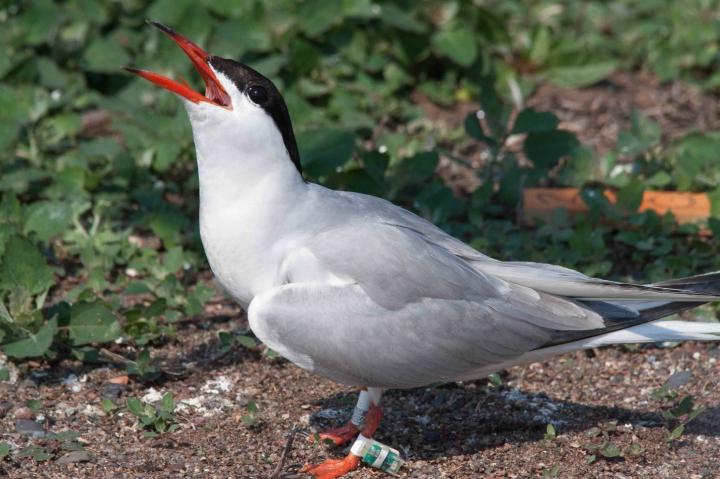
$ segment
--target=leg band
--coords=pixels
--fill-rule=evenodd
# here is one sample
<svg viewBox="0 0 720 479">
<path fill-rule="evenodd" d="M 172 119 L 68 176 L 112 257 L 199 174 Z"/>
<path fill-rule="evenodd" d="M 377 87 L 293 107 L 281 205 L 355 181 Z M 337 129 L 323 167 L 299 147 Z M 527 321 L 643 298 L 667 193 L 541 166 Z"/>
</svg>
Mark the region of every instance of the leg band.
<svg viewBox="0 0 720 479">
<path fill-rule="evenodd" d="M 370 408 L 371 402 L 371 398 L 367 391 L 362 390 L 359 395 L 358 401 L 353 411 L 351 419 L 351 423 L 356 426 L 360 429 L 364 426 L 366 416 Z"/>
</svg>

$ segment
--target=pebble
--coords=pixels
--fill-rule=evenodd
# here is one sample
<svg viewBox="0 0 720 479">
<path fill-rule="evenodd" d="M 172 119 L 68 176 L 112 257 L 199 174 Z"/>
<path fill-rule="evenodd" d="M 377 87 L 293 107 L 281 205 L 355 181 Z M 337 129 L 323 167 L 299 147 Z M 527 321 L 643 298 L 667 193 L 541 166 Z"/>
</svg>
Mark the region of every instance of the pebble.
<svg viewBox="0 0 720 479">
<path fill-rule="evenodd" d="M 692 380 L 692 373 L 689 371 L 677 371 L 667 380 L 666 384 L 669 389 L 676 389 L 686 384 Z"/>
<path fill-rule="evenodd" d="M 89 453 L 83 450 L 73 451 L 66 454 L 56 461 L 59 464 L 66 464 L 82 462 L 88 462 L 92 460 L 92 458 Z"/>
<path fill-rule="evenodd" d="M 30 436 L 34 438 L 43 438 L 46 434 L 46 433 L 41 423 L 28 419 L 17 419 L 15 422 L 15 427 L 16 431 L 22 434 Z"/>
<path fill-rule="evenodd" d="M 152 403 L 159 402 L 162 398 L 163 394 L 158 391 L 154 388 L 153 389 L 152 387 L 147 390 L 146 394 L 142 397 L 142 401 L 148 403 Z"/>
<path fill-rule="evenodd" d="M 120 397 L 126 388 L 125 384 L 115 383 L 106 383 L 103 388 L 102 395 L 103 398 L 112 399 L 116 399 Z"/>
<path fill-rule="evenodd" d="M 12 408 L 13 407 L 13 403 L 9 401 L 4 401 L 0 402 L 0 419 L 4 418 Z"/>
<path fill-rule="evenodd" d="M 37 384 L 31 380 L 26 378 L 18 382 L 17 387 L 18 390 L 27 389 L 35 389 L 37 388 Z"/>
<path fill-rule="evenodd" d="M 313 416 L 318 419 L 334 420 L 339 418 L 345 415 L 344 411 L 337 409 L 324 409 L 318 412 Z"/>
<path fill-rule="evenodd" d="M 35 416 L 33 412 L 30 408 L 26 407 L 20 407 L 14 411 L 13 416 L 16 419 L 33 420 Z"/>
</svg>

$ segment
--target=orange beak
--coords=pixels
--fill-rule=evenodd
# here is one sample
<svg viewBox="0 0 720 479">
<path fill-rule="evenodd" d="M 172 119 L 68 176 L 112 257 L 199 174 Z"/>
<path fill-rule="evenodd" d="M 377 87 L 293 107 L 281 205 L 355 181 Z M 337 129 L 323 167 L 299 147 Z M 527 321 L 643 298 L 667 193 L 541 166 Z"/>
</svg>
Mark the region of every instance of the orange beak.
<svg viewBox="0 0 720 479">
<path fill-rule="evenodd" d="M 161 87 L 177 94 L 194 103 L 207 102 L 231 110 L 232 106 L 230 98 L 209 64 L 211 56 L 200 47 L 184 36 L 164 25 L 153 21 L 147 21 L 152 25 L 158 28 L 171 38 L 182 49 L 192 62 L 195 68 L 202 77 L 206 87 L 204 95 L 194 90 L 186 83 L 181 83 L 153 72 L 129 67 L 124 69 L 143 78 Z"/>
</svg>

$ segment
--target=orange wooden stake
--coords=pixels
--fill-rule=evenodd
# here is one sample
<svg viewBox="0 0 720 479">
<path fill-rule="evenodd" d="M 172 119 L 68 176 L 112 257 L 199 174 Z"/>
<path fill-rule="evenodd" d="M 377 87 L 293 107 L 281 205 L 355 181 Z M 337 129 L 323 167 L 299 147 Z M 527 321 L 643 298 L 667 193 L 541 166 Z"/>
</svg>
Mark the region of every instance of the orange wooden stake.
<svg viewBox="0 0 720 479">
<path fill-rule="evenodd" d="M 129 381 L 129 377 L 126 375 L 122 375 L 120 376 L 116 376 L 109 379 L 108 380 L 109 383 L 119 384 L 123 385 L 127 385 Z"/>
<path fill-rule="evenodd" d="M 523 201 L 520 219 L 523 224 L 533 226 L 537 219 L 549 219 L 557 208 L 562 208 L 573 214 L 588 212 L 588 207 L 582 200 L 579 188 L 528 188 L 523 191 Z M 669 211 L 673 213 L 679 223 L 691 223 L 708 219 L 711 214 L 711 204 L 708 196 L 703 193 L 693 193 L 670 191 L 645 191 L 639 211 L 652 210 L 662 215 Z M 603 192 L 610 202 L 616 202 L 616 194 L 610 190 Z"/>
</svg>

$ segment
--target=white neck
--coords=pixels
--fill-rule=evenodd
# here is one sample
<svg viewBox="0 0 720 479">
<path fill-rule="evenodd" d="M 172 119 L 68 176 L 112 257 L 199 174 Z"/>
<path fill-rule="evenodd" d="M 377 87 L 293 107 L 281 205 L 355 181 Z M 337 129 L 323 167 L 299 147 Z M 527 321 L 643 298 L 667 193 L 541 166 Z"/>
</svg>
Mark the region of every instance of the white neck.
<svg viewBox="0 0 720 479">
<path fill-rule="evenodd" d="M 200 227 L 203 244 L 210 265 L 219 283 L 241 303 L 246 306 L 258 292 L 275 285 L 274 266 L 282 261 L 283 253 L 277 245 L 288 236 L 284 227 L 303 203 L 308 187 L 291 161 L 283 144 L 279 141 L 280 148 L 270 147 L 274 142 L 262 148 L 238 148 L 237 142 L 219 141 L 203 133 L 202 138 L 195 137 L 200 189 Z"/>
</svg>

